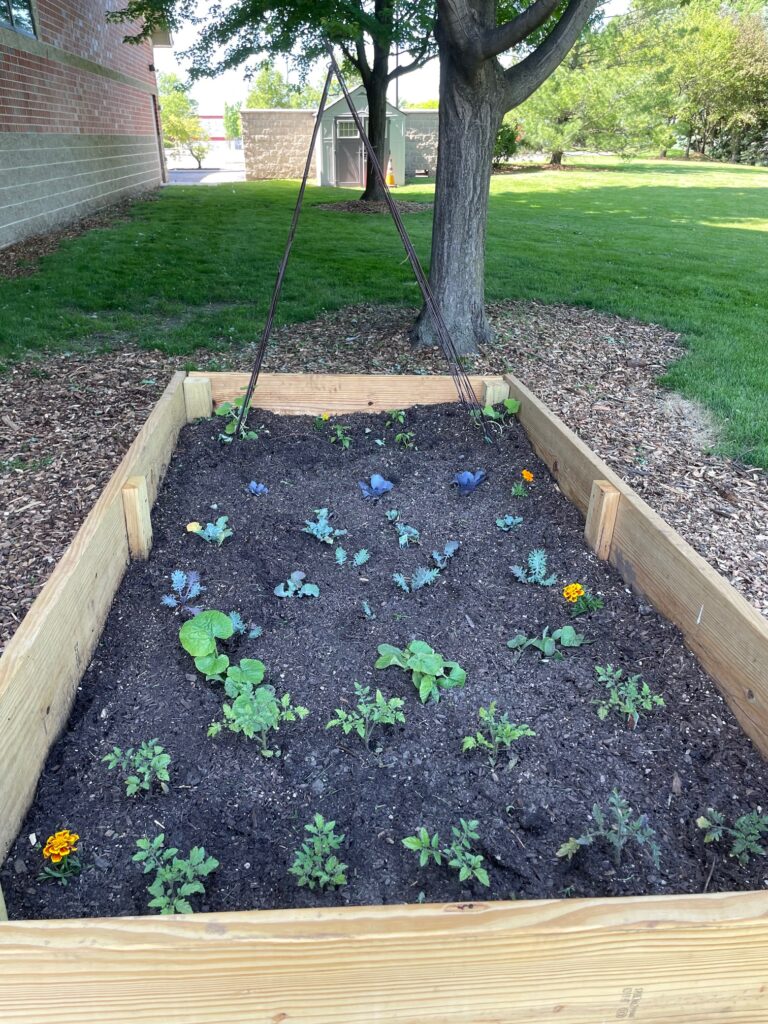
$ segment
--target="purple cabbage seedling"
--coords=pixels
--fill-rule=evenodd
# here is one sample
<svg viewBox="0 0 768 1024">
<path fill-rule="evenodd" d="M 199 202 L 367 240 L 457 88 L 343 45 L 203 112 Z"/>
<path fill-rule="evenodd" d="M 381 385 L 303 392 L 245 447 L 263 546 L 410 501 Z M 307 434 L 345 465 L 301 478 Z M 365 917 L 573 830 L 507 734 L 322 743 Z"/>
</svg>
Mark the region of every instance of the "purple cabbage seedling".
<svg viewBox="0 0 768 1024">
<path fill-rule="evenodd" d="M 454 475 L 453 484 L 456 485 L 461 496 L 467 496 L 476 490 L 479 485 L 486 479 L 486 474 L 484 470 L 479 470 L 474 473 L 467 471 L 463 471 Z"/>
<path fill-rule="evenodd" d="M 375 500 L 382 497 L 386 493 L 392 490 L 394 485 L 379 474 L 374 473 L 370 478 L 370 482 L 359 481 L 359 486 L 364 498 Z"/>
<path fill-rule="evenodd" d="M 248 485 L 248 491 L 253 495 L 267 495 L 269 492 L 269 488 L 261 482 L 251 481 Z"/>
<path fill-rule="evenodd" d="M 179 570 L 174 570 L 171 575 L 171 581 L 173 593 L 164 595 L 161 603 L 168 608 L 178 608 L 183 612 L 191 616 L 195 616 L 203 610 L 201 605 L 193 605 L 192 603 L 205 589 L 200 582 L 200 574 L 195 571 L 186 572 Z"/>
</svg>

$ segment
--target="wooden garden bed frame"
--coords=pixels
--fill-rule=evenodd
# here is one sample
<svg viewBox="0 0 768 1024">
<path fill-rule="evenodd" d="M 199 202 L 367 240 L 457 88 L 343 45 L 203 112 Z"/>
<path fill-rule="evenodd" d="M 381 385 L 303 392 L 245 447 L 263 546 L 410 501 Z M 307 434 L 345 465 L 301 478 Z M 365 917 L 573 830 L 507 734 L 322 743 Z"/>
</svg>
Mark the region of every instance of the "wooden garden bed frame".
<svg viewBox="0 0 768 1024">
<path fill-rule="evenodd" d="M 212 1024 L 594 1024 L 627 1020 L 668 1024 L 764 1024 L 768 1019 L 768 891 L 731 894 L 262 911 L 162 917 L 0 922 L 0 1022 L 7 1024 Z M 182 426 L 243 391 L 246 374 L 176 374 L 0 659 L 0 860 L 10 847 L 32 800 L 48 751 L 67 721 L 78 684 L 89 662 L 130 558 L 146 557 L 151 546 L 150 511 Z M 752 607 L 517 379 L 471 378 L 480 401 L 521 400 L 520 422 L 562 490 L 586 517 L 585 535 L 592 548 L 677 626 L 763 755 L 768 753 L 768 624 Z M 261 376 L 253 405 L 288 414 L 372 412 L 456 400 L 450 377 L 268 375 Z"/>
</svg>

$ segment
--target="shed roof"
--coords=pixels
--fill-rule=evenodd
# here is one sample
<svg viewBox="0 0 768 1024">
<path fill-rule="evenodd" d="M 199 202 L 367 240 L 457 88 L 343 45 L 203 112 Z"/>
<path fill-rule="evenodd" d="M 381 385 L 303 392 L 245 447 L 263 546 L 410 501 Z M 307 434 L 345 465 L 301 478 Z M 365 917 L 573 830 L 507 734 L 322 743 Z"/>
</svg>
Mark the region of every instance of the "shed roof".
<svg viewBox="0 0 768 1024">
<path fill-rule="evenodd" d="M 350 92 L 356 108 L 362 113 L 367 113 L 368 108 L 367 103 L 367 97 L 363 85 L 360 85 Z M 323 116 L 332 113 L 336 116 L 348 112 L 348 106 L 345 98 L 343 95 L 326 106 Z M 404 116 L 404 112 L 392 104 L 387 101 L 387 115 L 392 117 L 399 116 Z M 359 105 L 358 100 L 362 100 L 364 105 Z"/>
</svg>

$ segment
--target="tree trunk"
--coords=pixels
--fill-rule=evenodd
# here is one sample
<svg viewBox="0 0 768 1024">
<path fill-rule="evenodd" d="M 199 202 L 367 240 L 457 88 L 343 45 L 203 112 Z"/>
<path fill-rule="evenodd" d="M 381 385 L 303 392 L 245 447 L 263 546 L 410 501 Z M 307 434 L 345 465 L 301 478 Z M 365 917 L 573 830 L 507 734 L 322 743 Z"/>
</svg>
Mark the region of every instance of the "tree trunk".
<svg viewBox="0 0 768 1024">
<path fill-rule="evenodd" d="M 550 163 L 553 166 L 561 166 L 563 160 L 564 152 L 560 150 L 554 150 L 551 156 Z"/>
<path fill-rule="evenodd" d="M 430 274 L 430 285 L 449 330 L 455 348 L 459 354 L 475 354 L 479 346 L 492 340 L 492 332 L 485 315 L 484 290 L 484 269 L 487 213 L 494 144 L 503 116 L 502 102 L 503 90 L 496 79 L 501 70 L 495 61 L 487 61 L 470 75 L 463 73 L 447 47 L 442 47 L 439 113 L 439 134 Z M 435 329 L 429 312 L 423 308 L 410 337 L 418 348 L 437 345 Z"/>
<path fill-rule="evenodd" d="M 389 48 L 374 40 L 373 66 L 370 76 L 365 84 L 369 115 L 368 124 L 368 135 L 385 177 L 387 170 L 386 138 Z M 384 201 L 384 189 L 379 180 L 369 157 L 366 157 L 367 171 L 365 188 L 361 201 Z"/>
</svg>

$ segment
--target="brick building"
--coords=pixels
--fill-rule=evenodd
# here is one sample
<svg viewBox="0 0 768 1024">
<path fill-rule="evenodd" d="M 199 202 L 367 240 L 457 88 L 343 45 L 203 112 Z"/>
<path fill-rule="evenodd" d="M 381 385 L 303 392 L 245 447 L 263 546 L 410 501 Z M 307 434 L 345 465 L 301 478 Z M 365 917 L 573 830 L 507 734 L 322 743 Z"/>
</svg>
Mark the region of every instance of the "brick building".
<svg viewBox="0 0 768 1024">
<path fill-rule="evenodd" d="M 151 44 L 128 45 L 121 42 L 128 27 L 106 23 L 104 0 L 0 0 L 0 247 L 59 226 L 125 197 L 159 185 L 163 175 L 156 85 Z"/>
</svg>

